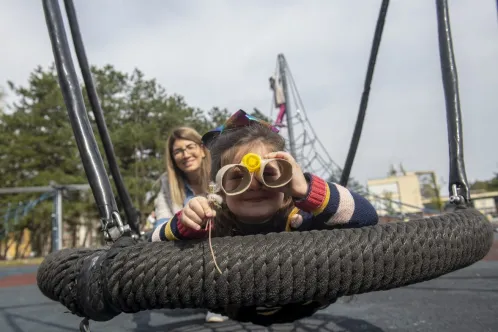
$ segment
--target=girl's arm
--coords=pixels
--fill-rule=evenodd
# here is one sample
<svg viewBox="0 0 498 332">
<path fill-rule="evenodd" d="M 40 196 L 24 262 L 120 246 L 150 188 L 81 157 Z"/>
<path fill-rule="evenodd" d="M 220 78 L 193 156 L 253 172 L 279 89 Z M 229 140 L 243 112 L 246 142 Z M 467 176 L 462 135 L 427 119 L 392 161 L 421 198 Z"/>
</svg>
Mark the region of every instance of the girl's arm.
<svg viewBox="0 0 498 332">
<path fill-rule="evenodd" d="M 202 229 L 198 231 L 187 227 L 183 225 L 180 221 L 182 209 L 171 218 L 168 221 L 163 223 L 155 229 L 151 237 L 152 242 L 159 241 L 163 241 L 186 240 L 204 238 L 208 234 L 207 229 Z"/>
<path fill-rule="evenodd" d="M 295 201 L 295 206 L 305 213 L 301 213 L 302 221 L 294 225 L 293 229 L 299 230 L 324 228 L 322 226 L 336 226 L 341 225 L 347 227 L 360 227 L 374 225 L 378 223 L 378 216 L 376 210 L 370 202 L 359 194 L 355 193 L 344 187 L 334 183 L 328 182 L 312 174 L 304 173 L 305 177 L 309 185 L 306 197 Z M 294 214 L 298 211 L 294 210 Z"/>
</svg>

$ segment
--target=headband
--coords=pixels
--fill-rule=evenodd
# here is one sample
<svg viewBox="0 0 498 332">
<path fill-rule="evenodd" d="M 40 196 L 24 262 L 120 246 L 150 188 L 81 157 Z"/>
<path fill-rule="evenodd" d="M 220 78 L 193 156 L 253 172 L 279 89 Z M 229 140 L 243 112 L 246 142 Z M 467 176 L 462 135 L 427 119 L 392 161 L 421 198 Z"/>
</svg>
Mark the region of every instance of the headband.
<svg viewBox="0 0 498 332">
<path fill-rule="evenodd" d="M 248 114 L 244 110 L 239 110 L 236 112 L 225 121 L 225 123 L 219 126 L 203 135 L 202 140 L 203 144 L 206 146 L 225 131 L 244 127 L 249 126 L 253 124 L 259 124 L 264 126 L 276 133 L 280 132 L 278 128 L 265 121 Z"/>
</svg>

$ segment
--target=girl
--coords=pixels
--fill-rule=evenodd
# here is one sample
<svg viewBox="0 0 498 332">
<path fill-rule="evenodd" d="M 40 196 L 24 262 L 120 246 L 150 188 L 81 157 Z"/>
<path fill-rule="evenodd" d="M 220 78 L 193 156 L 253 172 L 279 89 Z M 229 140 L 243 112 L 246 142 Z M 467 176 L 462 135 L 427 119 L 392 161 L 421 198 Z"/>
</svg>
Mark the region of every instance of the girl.
<svg viewBox="0 0 498 332">
<path fill-rule="evenodd" d="M 288 231 L 303 231 L 339 227 L 359 227 L 373 225 L 379 221 L 375 208 L 364 198 L 337 184 L 328 182 L 315 175 L 303 172 L 292 156 L 284 151 L 285 141 L 278 133 L 278 129 L 239 110 L 227 120 L 224 125 L 204 135 L 203 141 L 210 151 L 212 160 L 211 179 L 217 181 L 217 173 L 224 165 L 239 164 L 248 153 L 259 155 L 263 159 L 283 159 L 292 166 L 292 177 L 285 186 L 278 188 L 269 188 L 262 184 L 254 175 L 246 191 L 236 195 L 227 195 L 220 193 L 222 200 L 220 209 L 215 209 L 205 196 L 195 196 L 159 230 L 160 239 L 164 241 L 173 240 L 183 240 L 206 237 L 209 231 L 204 227 L 210 218 L 214 218 L 212 229 L 212 236 L 229 236 Z M 259 322 L 280 320 L 269 316 L 280 315 L 284 321 L 289 314 L 293 320 L 297 316 L 307 315 L 319 309 L 324 303 L 311 302 L 303 305 L 289 305 L 290 310 L 280 310 L 286 307 L 272 308 L 246 308 L 238 315 L 261 315 Z M 236 188 L 240 183 L 242 175 L 235 170 L 228 172 L 221 182 L 218 176 L 218 188 Z M 280 177 L 282 170 L 277 167 L 270 168 L 265 178 Z M 251 321 L 256 322 L 252 316 Z"/>
</svg>

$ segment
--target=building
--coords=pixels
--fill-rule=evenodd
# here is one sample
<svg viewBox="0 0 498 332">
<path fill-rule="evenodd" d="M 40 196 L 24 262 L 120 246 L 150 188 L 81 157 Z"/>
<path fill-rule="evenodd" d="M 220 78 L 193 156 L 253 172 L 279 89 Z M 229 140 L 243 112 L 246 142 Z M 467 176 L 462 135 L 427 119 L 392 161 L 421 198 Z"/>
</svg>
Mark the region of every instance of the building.
<svg viewBox="0 0 498 332">
<path fill-rule="evenodd" d="M 440 195 L 438 182 L 437 184 L 435 173 L 431 171 L 405 172 L 406 171 L 398 172 L 393 171 L 391 176 L 375 179 L 368 180 L 369 199 L 376 209 L 382 221 L 387 222 L 397 220 L 407 220 L 410 218 L 434 215 L 443 212 L 444 205 L 449 202 L 449 196 Z M 471 191 L 472 206 L 487 216 L 489 220 L 496 220 L 498 217 L 498 191 L 491 192 L 480 191 Z"/>
<path fill-rule="evenodd" d="M 422 187 L 417 174 L 413 172 L 406 172 L 400 175 L 394 175 L 384 178 L 368 180 L 367 184 L 369 193 L 369 198 L 372 203 L 381 217 L 396 217 L 403 216 L 422 215 L 424 207 L 421 191 Z"/>
</svg>

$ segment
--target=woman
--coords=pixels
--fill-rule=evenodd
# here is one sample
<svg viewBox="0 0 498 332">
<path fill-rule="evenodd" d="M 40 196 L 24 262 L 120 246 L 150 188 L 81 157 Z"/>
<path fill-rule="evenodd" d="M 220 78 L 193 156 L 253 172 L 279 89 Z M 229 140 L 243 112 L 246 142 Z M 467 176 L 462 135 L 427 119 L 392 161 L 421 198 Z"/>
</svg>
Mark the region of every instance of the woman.
<svg viewBox="0 0 498 332">
<path fill-rule="evenodd" d="M 164 231 L 162 226 L 180 210 L 191 198 L 208 192 L 208 187 L 210 176 L 211 159 L 209 152 L 202 143 L 200 134 L 194 129 L 187 127 L 180 127 L 173 130 L 167 141 L 165 154 L 166 160 L 166 172 L 161 175 L 160 180 L 161 187 L 155 199 L 154 203 L 155 207 L 156 225 L 151 237 L 151 241 L 161 241 Z M 214 313 L 208 312 L 206 316 L 206 322 L 219 322 L 226 321 L 227 317 Z"/>
<path fill-rule="evenodd" d="M 156 225 L 160 225 L 168 220 L 178 211 L 180 210 L 189 199 L 197 194 L 201 194 L 207 192 L 210 168 L 210 156 L 208 151 L 202 144 L 201 137 L 196 130 L 188 127 L 180 127 L 173 130 L 167 140 L 165 153 L 166 163 L 166 172 L 161 175 L 160 180 L 160 189 L 154 202 L 155 206 Z M 152 236 L 152 241 L 157 241 L 158 226 Z"/>
</svg>

